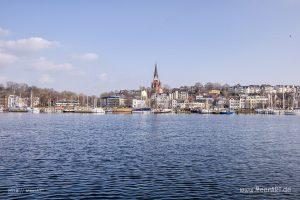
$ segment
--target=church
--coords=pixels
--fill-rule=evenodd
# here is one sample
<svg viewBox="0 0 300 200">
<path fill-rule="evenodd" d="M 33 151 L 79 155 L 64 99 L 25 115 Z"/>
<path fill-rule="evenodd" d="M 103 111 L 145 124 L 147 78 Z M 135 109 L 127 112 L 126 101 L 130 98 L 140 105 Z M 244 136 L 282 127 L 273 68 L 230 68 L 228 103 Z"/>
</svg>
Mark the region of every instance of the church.
<svg viewBox="0 0 300 200">
<path fill-rule="evenodd" d="M 158 94 L 162 94 L 163 93 L 163 89 L 161 83 L 159 79 L 157 67 L 157 64 L 155 64 L 154 74 L 152 84 L 151 82 L 151 87 L 152 93 Z"/>
</svg>

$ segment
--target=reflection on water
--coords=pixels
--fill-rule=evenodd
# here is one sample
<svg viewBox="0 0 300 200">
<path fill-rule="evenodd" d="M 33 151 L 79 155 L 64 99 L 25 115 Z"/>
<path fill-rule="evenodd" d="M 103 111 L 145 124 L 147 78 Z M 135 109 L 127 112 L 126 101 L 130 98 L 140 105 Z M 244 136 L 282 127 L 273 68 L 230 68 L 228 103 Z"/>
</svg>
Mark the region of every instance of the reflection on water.
<svg viewBox="0 0 300 200">
<path fill-rule="evenodd" d="M 28 114 L 0 113 L 0 198 L 37 198 L 41 199 L 85 197 L 90 198 L 153 198 L 157 199 L 184 198 L 209 198 L 252 199 L 256 197 L 286 199 L 294 199 L 299 197 L 300 151 L 300 118 L 296 116 L 225 116 L 207 115 L 116 115 L 44 114 L 34 115 Z M 291 188 L 291 192 L 273 192 L 245 193 L 241 192 L 241 188 L 251 188 L 257 186 L 266 188 L 278 186 Z"/>
</svg>

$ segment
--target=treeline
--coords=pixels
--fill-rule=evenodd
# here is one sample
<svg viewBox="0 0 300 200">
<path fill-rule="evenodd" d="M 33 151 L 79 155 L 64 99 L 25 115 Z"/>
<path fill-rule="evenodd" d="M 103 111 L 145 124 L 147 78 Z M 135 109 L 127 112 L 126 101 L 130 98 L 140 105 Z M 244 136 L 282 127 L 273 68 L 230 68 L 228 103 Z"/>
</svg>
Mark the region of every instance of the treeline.
<svg viewBox="0 0 300 200">
<path fill-rule="evenodd" d="M 0 84 L 0 97 L 2 97 L 12 95 L 16 95 L 22 97 L 26 97 L 30 98 L 32 92 L 34 97 L 39 97 L 40 99 L 40 105 L 42 106 L 46 106 L 50 103 L 52 104 L 57 101 L 66 99 L 67 100 L 79 100 L 80 104 L 85 105 L 86 105 L 88 99 L 90 105 L 92 105 L 94 100 L 97 96 L 89 96 L 87 99 L 87 96 L 83 94 L 78 94 L 74 92 L 68 91 L 64 91 L 60 92 L 50 88 L 41 88 L 34 86 L 30 86 L 24 83 L 17 83 L 9 81 L 5 84 Z"/>
</svg>

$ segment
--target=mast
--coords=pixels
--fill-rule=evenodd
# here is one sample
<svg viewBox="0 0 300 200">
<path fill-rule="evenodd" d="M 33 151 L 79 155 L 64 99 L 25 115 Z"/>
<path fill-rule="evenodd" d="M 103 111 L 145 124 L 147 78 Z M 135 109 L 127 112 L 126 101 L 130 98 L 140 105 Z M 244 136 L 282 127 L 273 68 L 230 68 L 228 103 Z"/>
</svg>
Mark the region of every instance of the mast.
<svg viewBox="0 0 300 200">
<path fill-rule="evenodd" d="M 33 105 L 33 93 L 31 88 L 31 102 L 30 100 L 31 104 L 30 106 L 32 109 Z"/>
<path fill-rule="evenodd" d="M 283 109 L 285 109 L 285 94 L 283 90 L 283 98 L 282 103 L 283 105 Z"/>
<path fill-rule="evenodd" d="M 271 94 L 270 98 L 271 96 L 271 107 L 273 110 L 273 95 Z"/>
<path fill-rule="evenodd" d="M 98 98 L 94 97 L 94 108 L 98 107 L 97 106 L 97 99 Z"/>
<path fill-rule="evenodd" d="M 87 97 L 87 105 L 86 105 L 88 108 L 88 94 Z"/>
</svg>

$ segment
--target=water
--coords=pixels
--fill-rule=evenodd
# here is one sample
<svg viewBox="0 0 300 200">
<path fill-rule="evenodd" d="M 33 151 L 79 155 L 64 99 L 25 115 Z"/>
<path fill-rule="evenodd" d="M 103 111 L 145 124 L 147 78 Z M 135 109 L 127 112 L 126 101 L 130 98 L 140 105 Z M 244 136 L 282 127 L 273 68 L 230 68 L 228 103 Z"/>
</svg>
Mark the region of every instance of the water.
<svg viewBox="0 0 300 200">
<path fill-rule="evenodd" d="M 184 198 L 251 199 L 255 198 L 300 199 L 300 116 L 280 116 L 238 115 L 232 116 L 210 115 L 97 115 L 71 114 L 35 114 L 0 113 L 0 199 L 16 198 L 21 199 L 76 199 L 81 198 L 160 199 Z M 257 186 L 264 188 L 279 186 L 288 188 L 291 192 L 263 192 L 243 193 L 239 188 L 251 188 Z"/>
</svg>

